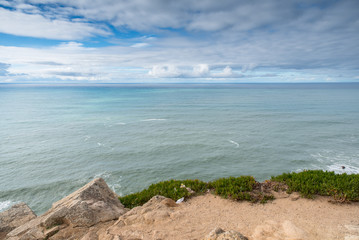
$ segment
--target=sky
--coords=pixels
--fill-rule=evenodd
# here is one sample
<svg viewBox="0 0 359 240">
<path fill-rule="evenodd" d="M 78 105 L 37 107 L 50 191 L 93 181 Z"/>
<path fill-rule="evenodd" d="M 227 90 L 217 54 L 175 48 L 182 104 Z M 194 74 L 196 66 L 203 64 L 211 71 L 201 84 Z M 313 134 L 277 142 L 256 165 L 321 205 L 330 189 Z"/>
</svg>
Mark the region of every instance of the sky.
<svg viewBox="0 0 359 240">
<path fill-rule="evenodd" d="M 359 0 L 345 0 L 341 1 L 327 0 L 298 1 L 294 0 L 254 0 L 248 1 L 234 0 L 85 0 L 0 0 L 0 83 L 199 83 L 302 82 L 359 82 Z"/>
</svg>

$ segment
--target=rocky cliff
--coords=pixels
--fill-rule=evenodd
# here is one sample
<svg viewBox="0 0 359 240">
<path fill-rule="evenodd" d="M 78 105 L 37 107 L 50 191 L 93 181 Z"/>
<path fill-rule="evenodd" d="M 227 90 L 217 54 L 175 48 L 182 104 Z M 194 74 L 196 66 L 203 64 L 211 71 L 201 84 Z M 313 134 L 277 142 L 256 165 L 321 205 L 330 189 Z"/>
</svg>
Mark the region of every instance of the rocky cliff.
<svg viewBox="0 0 359 240">
<path fill-rule="evenodd" d="M 37 217 L 25 203 L 14 205 L 11 209 L 0 213 L 0 240 L 43 240 L 47 239 L 56 240 L 140 240 L 191 239 L 214 240 L 271 240 L 338 239 L 359 240 L 359 203 L 341 204 L 335 204 L 328 202 L 329 199 L 324 197 L 311 200 L 300 198 L 298 194 L 276 193 L 276 200 L 263 205 L 244 202 L 233 201 L 216 196 L 210 193 L 195 197 L 178 204 L 171 199 L 160 196 L 153 197 L 144 205 L 128 209 L 124 208 L 115 193 L 111 191 L 103 179 L 95 179 L 80 189 L 54 204 L 47 212 Z"/>
<path fill-rule="evenodd" d="M 43 240 L 47 239 L 58 240 L 73 240 L 77 239 L 86 240 L 94 240 L 157 239 L 168 239 L 167 236 L 162 234 L 158 231 L 150 231 L 136 230 L 130 229 L 138 224 L 149 224 L 167 219 L 173 214 L 177 204 L 171 199 L 160 196 L 156 196 L 144 205 L 130 210 L 125 208 L 118 199 L 115 193 L 111 191 L 103 179 L 98 178 L 61 200 L 53 204 L 52 208 L 40 216 L 36 216 L 30 208 L 24 203 L 17 204 L 8 210 L 0 213 L 0 239 L 13 240 Z M 244 240 L 248 239 L 236 231 L 225 231 L 219 228 L 215 228 L 205 239 L 209 240 L 222 239 L 237 239 Z"/>
</svg>

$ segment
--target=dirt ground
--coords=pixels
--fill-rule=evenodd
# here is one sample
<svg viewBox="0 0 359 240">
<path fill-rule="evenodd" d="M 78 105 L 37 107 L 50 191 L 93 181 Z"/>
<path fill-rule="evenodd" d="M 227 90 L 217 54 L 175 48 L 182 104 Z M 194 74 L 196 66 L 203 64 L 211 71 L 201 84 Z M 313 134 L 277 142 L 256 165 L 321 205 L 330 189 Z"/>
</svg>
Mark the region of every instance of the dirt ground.
<svg viewBox="0 0 359 240">
<path fill-rule="evenodd" d="M 341 204 L 328 202 L 329 198 L 319 197 L 313 200 L 300 198 L 298 194 L 283 194 L 276 196 L 276 200 L 264 204 L 244 202 L 236 202 L 209 194 L 195 197 L 184 202 L 175 207 L 161 208 L 155 208 L 150 204 L 132 210 L 117 223 L 110 231 L 121 236 L 130 235 L 139 239 L 202 239 L 217 227 L 227 230 L 235 230 L 252 240 L 308 239 L 329 240 L 333 239 L 350 240 L 359 240 L 359 203 Z"/>
</svg>

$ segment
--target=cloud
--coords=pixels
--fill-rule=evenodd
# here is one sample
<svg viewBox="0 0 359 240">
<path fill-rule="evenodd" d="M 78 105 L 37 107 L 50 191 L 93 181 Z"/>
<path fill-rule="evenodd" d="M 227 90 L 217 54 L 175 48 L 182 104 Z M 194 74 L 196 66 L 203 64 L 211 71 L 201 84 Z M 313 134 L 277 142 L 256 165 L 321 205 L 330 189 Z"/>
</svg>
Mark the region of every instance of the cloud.
<svg viewBox="0 0 359 240">
<path fill-rule="evenodd" d="M 7 69 L 10 67 L 10 64 L 2 63 L 0 61 L 0 76 L 6 76 L 8 73 Z"/>
<path fill-rule="evenodd" d="M 48 47 L 15 47 L 0 46 L 0 62 L 12 64 L 6 71 L 10 74 L 25 74 L 31 78 L 56 78 L 76 80 L 83 80 L 87 78 L 94 81 L 131 81 L 136 78 L 143 82 L 149 79 L 167 78 L 200 79 L 231 81 L 238 79 L 260 80 L 269 78 L 289 81 L 292 73 L 298 79 L 314 79 L 321 82 L 330 77 L 334 82 L 343 79 L 356 79 L 359 74 L 359 33 L 359 17 L 357 13 L 359 2 L 354 0 L 332 1 L 318 0 L 314 1 L 248 1 L 226 0 L 221 1 L 159 0 L 154 1 L 132 0 L 80 0 L 76 1 L 64 0 L 15 0 L 0 2 L 5 8 L 0 8 L 0 32 L 17 35 L 53 39 L 63 39 L 64 43 Z M 93 47 L 99 40 L 101 47 Z"/>
<path fill-rule="evenodd" d="M 196 66 L 193 69 L 193 76 L 200 77 L 204 77 L 209 74 L 210 70 L 209 71 L 209 66 L 206 64 L 200 64 Z"/>
<path fill-rule="evenodd" d="M 238 75 L 233 73 L 232 68 L 228 66 L 226 66 L 223 70 L 223 71 L 216 73 L 213 74 L 213 76 L 218 77 L 235 77 L 237 76 L 238 78 Z"/>
<path fill-rule="evenodd" d="M 148 73 L 149 76 L 157 78 L 201 78 L 211 79 L 228 78 L 242 78 L 244 75 L 237 72 L 233 72 L 231 67 L 227 66 L 220 71 L 217 70 L 211 71 L 209 64 L 200 64 L 192 67 L 192 71 L 190 66 L 177 66 L 171 65 L 157 66 L 159 65 L 154 66 Z"/>
<path fill-rule="evenodd" d="M 35 62 L 27 62 L 30 64 L 42 65 L 49 66 L 60 66 L 64 65 L 64 64 L 56 62 L 48 61 L 39 61 Z"/>
<path fill-rule="evenodd" d="M 176 66 L 172 65 L 156 65 L 152 67 L 152 68 L 148 73 L 149 76 L 157 78 L 168 78 L 179 77 L 182 75 L 178 68 Z"/>
<path fill-rule="evenodd" d="M 141 48 L 149 46 L 149 44 L 147 43 L 136 43 L 132 45 L 131 46 L 131 47 L 136 48 Z"/>
<path fill-rule="evenodd" d="M 0 32 L 14 35 L 30 37 L 64 40 L 78 40 L 91 37 L 98 35 L 107 36 L 111 34 L 106 27 L 83 22 L 73 22 L 68 20 L 58 19 L 50 19 L 38 14 L 27 14 L 19 10 L 13 11 L 5 9 L 0 7 Z"/>
</svg>

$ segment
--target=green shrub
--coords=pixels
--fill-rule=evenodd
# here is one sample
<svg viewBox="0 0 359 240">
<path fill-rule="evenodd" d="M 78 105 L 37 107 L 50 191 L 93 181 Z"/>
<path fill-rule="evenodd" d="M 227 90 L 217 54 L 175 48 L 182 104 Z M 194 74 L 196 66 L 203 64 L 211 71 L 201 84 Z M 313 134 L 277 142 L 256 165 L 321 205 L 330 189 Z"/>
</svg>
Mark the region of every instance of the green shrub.
<svg viewBox="0 0 359 240">
<path fill-rule="evenodd" d="M 254 178 L 250 176 L 242 176 L 240 177 L 236 177 L 222 178 L 209 183 L 209 187 L 213 189 L 215 194 L 225 198 L 229 198 L 235 200 L 252 200 L 252 196 L 248 193 L 251 192 L 256 182 Z"/>
<path fill-rule="evenodd" d="M 123 197 L 119 197 L 119 199 L 124 206 L 128 208 L 132 208 L 137 206 L 142 205 L 152 198 L 153 196 L 160 195 L 175 200 L 175 201 L 183 197 L 187 198 L 191 195 L 185 188 L 181 188 L 181 184 L 184 184 L 185 186 L 190 188 L 198 194 L 205 192 L 208 188 L 208 184 L 202 181 L 198 180 L 182 180 L 184 181 L 176 180 L 168 180 L 170 181 L 165 181 L 150 185 L 149 188 L 137 193 L 127 195 Z"/>
<path fill-rule="evenodd" d="M 244 200 L 263 203 L 275 199 L 269 190 L 275 190 L 286 189 L 289 193 L 295 191 L 301 193 L 301 195 L 308 198 L 312 198 L 316 195 L 331 196 L 336 200 L 341 202 L 346 201 L 359 201 L 359 174 L 336 174 L 333 172 L 326 172 L 319 170 L 311 170 L 298 173 L 286 173 L 271 178 L 271 181 L 267 181 L 261 184 L 255 181 L 252 176 L 247 176 L 223 178 L 207 183 L 199 180 L 173 180 L 165 181 L 150 185 L 149 188 L 137 193 L 127 195 L 119 198 L 126 208 L 132 208 L 144 204 L 154 196 L 159 195 L 177 200 L 183 197 L 187 198 L 192 194 L 185 188 L 181 187 L 182 184 L 191 189 L 197 194 L 205 193 L 209 189 L 215 194 L 224 198 L 228 198 L 234 200 Z M 262 190 L 263 186 L 268 186 L 268 190 Z"/>
<path fill-rule="evenodd" d="M 288 185 L 288 191 L 290 192 L 295 191 L 299 192 L 303 196 L 308 198 L 312 198 L 316 195 L 329 196 L 333 196 L 335 200 L 342 201 L 359 201 L 359 174 L 335 174 L 334 172 L 330 172 L 319 170 L 308 170 L 303 172 L 295 173 L 285 173 L 275 177 L 272 177 L 271 180 L 274 181 L 283 182 Z"/>
<path fill-rule="evenodd" d="M 234 200 L 245 200 L 252 201 L 253 199 L 250 193 L 253 189 L 254 184 L 256 183 L 254 178 L 250 176 L 242 176 L 240 177 L 236 177 L 222 178 L 209 183 L 198 180 L 173 180 L 165 181 L 150 185 L 148 188 L 140 192 L 127 195 L 119 198 L 122 204 L 127 208 L 131 208 L 142 205 L 152 198 L 153 196 L 160 195 L 173 199 L 175 201 L 183 197 L 187 198 L 192 194 L 185 188 L 181 188 L 181 184 L 182 184 L 194 191 L 196 195 L 204 193 L 209 189 L 212 189 L 216 195 L 219 195 L 225 198 L 230 198 Z"/>
</svg>

